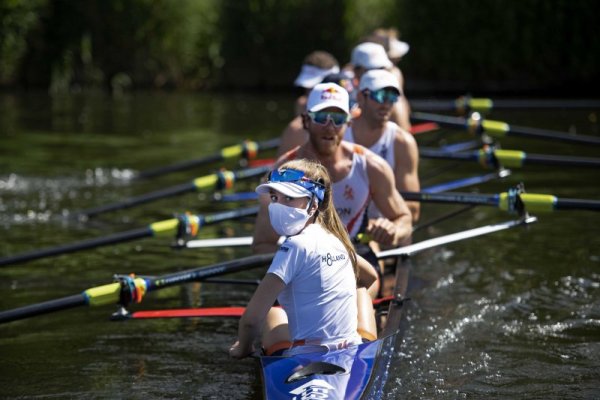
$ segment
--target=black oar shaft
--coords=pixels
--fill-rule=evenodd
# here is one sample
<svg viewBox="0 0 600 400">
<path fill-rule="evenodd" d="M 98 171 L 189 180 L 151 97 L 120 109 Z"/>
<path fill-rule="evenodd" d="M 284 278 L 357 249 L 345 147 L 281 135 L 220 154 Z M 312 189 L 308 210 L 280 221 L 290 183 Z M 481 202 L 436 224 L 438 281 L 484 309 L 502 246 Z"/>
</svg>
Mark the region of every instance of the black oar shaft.
<svg viewBox="0 0 600 400">
<path fill-rule="evenodd" d="M 208 164 L 223 161 L 224 157 L 220 153 L 207 156 L 193 160 L 184 161 L 179 163 L 163 167 L 159 167 L 146 170 L 139 173 L 136 178 L 141 179 L 146 179 L 170 173 L 177 172 Z"/>
<path fill-rule="evenodd" d="M 487 159 L 491 161 L 494 157 L 499 164 L 508 167 L 520 167 L 525 164 L 549 165 L 573 167 L 588 167 L 595 168 L 600 167 L 600 158 L 567 156 L 557 155 L 531 154 L 520 151 L 510 150 L 492 150 L 488 153 L 482 150 L 473 152 L 459 152 L 443 151 L 436 149 L 421 147 L 419 150 L 420 157 L 427 159 L 439 159 L 469 161 L 474 161 L 488 164 Z M 493 167 L 493 161 L 489 166 Z"/>
<path fill-rule="evenodd" d="M 205 267 L 192 270 L 179 272 L 167 275 L 147 281 L 147 291 L 152 291 L 175 285 L 203 280 L 207 278 L 240 271 L 265 265 L 271 262 L 274 255 L 272 252 L 267 254 L 260 254 L 224 262 L 209 267 Z"/>
<path fill-rule="evenodd" d="M 0 266 L 11 265 L 47 257 L 70 253 L 83 250 L 133 240 L 140 238 L 152 236 L 154 231 L 147 227 L 127 231 L 114 234 L 99 238 L 90 239 L 64 245 L 43 249 L 8 257 L 0 258 Z"/>
<path fill-rule="evenodd" d="M 89 289 L 80 294 L 0 312 L 0 323 L 8 322 L 57 311 L 85 305 L 103 305 L 119 303 L 122 289 L 122 283 L 117 282 Z M 266 265 L 271 263 L 274 253 L 256 255 L 224 262 L 205 267 L 174 273 L 155 278 L 135 278 L 133 283 L 136 287 L 141 286 L 148 292 L 157 290 L 179 284 L 200 281 L 210 278 Z"/>
<path fill-rule="evenodd" d="M 234 171 L 224 171 L 198 178 L 191 182 L 167 188 L 131 198 L 118 202 L 81 211 L 74 215 L 81 217 L 91 217 L 103 213 L 132 207 L 138 205 L 169 197 L 212 187 L 218 189 L 232 185 L 234 181 L 260 176 L 270 171 L 270 165 L 245 169 Z"/>
<path fill-rule="evenodd" d="M 600 201 L 594 200 L 571 199 L 565 198 L 557 198 L 555 204 L 555 209 L 560 210 L 583 210 L 600 211 Z"/>
<path fill-rule="evenodd" d="M 493 136 L 517 136 L 541 139 L 547 139 L 573 143 L 583 144 L 600 145 L 600 137 L 581 135 L 575 135 L 557 131 L 526 127 L 516 126 L 512 126 L 503 122 L 488 120 L 478 120 L 419 112 L 413 112 L 410 119 L 416 122 L 434 122 L 443 127 L 465 129 L 471 131 L 480 131 L 485 132 Z"/>
<path fill-rule="evenodd" d="M 58 299 L 36 304 L 0 312 L 0 323 L 4 323 L 35 316 L 85 305 L 87 304 L 87 300 L 84 294 L 78 294 Z"/>
<path fill-rule="evenodd" d="M 196 186 L 192 183 L 186 183 L 138 196 L 123 200 L 123 201 L 96 207 L 81 211 L 75 214 L 77 217 L 92 217 L 104 213 L 132 207 L 138 205 L 143 204 L 164 198 L 178 195 L 194 191 L 196 190 Z"/>
<path fill-rule="evenodd" d="M 218 153 L 217 153 L 192 160 L 188 160 L 167 166 L 154 168 L 140 172 L 136 177 L 140 179 L 144 179 L 158 176 L 174 172 L 181 171 L 208 164 L 225 160 L 229 158 L 244 156 L 248 157 L 249 147 L 254 147 L 255 152 L 256 151 L 273 149 L 279 146 L 280 138 L 276 138 L 260 142 L 249 142 L 225 148 Z"/>
<path fill-rule="evenodd" d="M 583 167 L 590 167 L 595 168 L 600 167 L 600 159 L 591 157 L 580 157 L 568 156 L 554 155 L 532 154 L 526 154 L 524 161 L 524 163 L 546 165 L 566 166 Z"/>
<path fill-rule="evenodd" d="M 92 248 L 104 246 L 162 234 L 175 233 L 178 221 L 177 219 L 169 219 L 171 220 L 160 221 L 149 225 L 148 227 L 135 229 L 123 232 L 113 234 L 98 238 L 89 239 L 50 248 L 42 249 L 7 257 L 0 258 L 0 266 L 12 265 L 37 259 L 65 254 Z M 208 225 L 218 223 L 223 221 L 236 219 L 258 214 L 259 206 L 253 206 L 207 215 L 202 215 L 198 216 L 200 220 L 200 226 Z"/>
</svg>

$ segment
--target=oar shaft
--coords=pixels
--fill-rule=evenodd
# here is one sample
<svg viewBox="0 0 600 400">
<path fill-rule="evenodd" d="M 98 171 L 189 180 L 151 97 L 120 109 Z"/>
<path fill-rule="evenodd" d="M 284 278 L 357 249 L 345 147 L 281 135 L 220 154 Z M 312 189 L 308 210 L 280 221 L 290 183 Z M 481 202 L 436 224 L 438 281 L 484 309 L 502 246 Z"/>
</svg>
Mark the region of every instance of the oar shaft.
<svg viewBox="0 0 600 400">
<path fill-rule="evenodd" d="M 471 152 L 458 152 L 421 147 L 419 153 L 422 158 L 431 159 L 459 160 L 464 161 L 474 161 L 492 167 L 495 161 L 501 165 L 506 167 L 515 168 L 521 167 L 525 164 L 540 165 L 569 166 L 567 167 L 590 167 L 595 168 L 600 167 L 600 158 L 537 154 L 530 154 L 522 151 L 498 149 L 488 151 L 482 150 Z"/>
<path fill-rule="evenodd" d="M 146 281 L 147 291 L 152 291 L 179 284 L 200 281 L 207 278 L 240 271 L 265 265 L 271 262 L 274 255 L 272 252 L 267 254 L 260 254 L 216 264 L 212 266 L 195 269 L 187 271 L 179 272 L 152 279 Z"/>
<path fill-rule="evenodd" d="M 413 112 L 410 119 L 416 122 L 430 121 L 438 123 L 442 127 L 465 129 L 474 133 L 484 132 L 494 137 L 517 136 L 541 139 L 547 139 L 580 144 L 600 145 L 600 137 L 581 135 L 573 135 L 557 131 L 526 127 L 516 126 L 512 126 L 504 122 L 484 119 L 480 121 L 471 118 L 467 119 L 460 117 L 456 117 L 418 112 Z"/>
<path fill-rule="evenodd" d="M 563 198 L 557 198 L 554 207 L 557 210 L 583 210 L 600 211 L 600 201 L 592 200 L 573 199 Z"/>
<path fill-rule="evenodd" d="M 223 148 L 217 153 L 192 160 L 187 160 L 167 166 L 154 168 L 143 171 L 138 174 L 137 178 L 144 179 L 158 176 L 170 173 L 181 171 L 208 164 L 242 156 L 249 156 L 248 151 L 252 148 L 254 152 L 276 148 L 280 142 L 280 138 L 275 138 L 261 142 L 246 142 L 236 145 Z"/>
<path fill-rule="evenodd" d="M 4 323 L 17 320 L 35 316 L 85 305 L 87 304 L 87 298 L 82 294 L 78 294 L 58 299 L 36 304 L 0 312 L 0 323 Z"/>
<path fill-rule="evenodd" d="M 186 183 L 138 196 L 123 200 L 123 201 L 96 207 L 81 211 L 75 214 L 77 217 L 93 217 L 103 213 L 124 209 L 154 201 L 160 199 L 195 191 L 197 187 L 192 183 Z"/>
<path fill-rule="evenodd" d="M 70 253 L 111 244 L 119 243 L 146 237 L 153 236 L 153 231 L 147 227 L 127 231 L 110 235 L 104 237 L 91 239 L 54 247 L 50 248 L 42 249 L 30 252 L 2 258 L 0 258 L 0 266 L 4 266 L 21 263 L 47 257 Z"/>
<path fill-rule="evenodd" d="M 260 176 L 270 171 L 270 165 L 266 165 L 258 167 L 245 169 L 234 171 L 223 171 L 195 179 L 193 182 L 179 185 L 167 188 L 114 203 L 93 208 L 76 213 L 77 216 L 84 217 L 91 217 L 103 213 L 128 208 L 160 199 L 208 188 L 213 187 L 219 188 L 231 187 L 235 181 Z"/>
</svg>

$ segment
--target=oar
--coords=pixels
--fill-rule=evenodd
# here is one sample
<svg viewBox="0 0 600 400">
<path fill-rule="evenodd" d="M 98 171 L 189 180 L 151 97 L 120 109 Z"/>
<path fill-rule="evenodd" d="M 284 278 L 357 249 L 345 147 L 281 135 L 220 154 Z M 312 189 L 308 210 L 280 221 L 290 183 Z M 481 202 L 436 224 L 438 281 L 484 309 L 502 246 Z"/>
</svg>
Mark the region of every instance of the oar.
<svg viewBox="0 0 600 400">
<path fill-rule="evenodd" d="M 102 213 L 128 208 L 157 200 L 203 189 L 214 188 L 218 190 L 225 188 L 231 188 L 235 181 L 260 176 L 270 171 L 271 165 L 267 165 L 258 167 L 245 169 L 234 171 L 222 171 L 194 179 L 191 183 L 182 184 L 157 191 L 134 197 L 118 202 L 97 207 L 77 212 L 75 216 L 82 218 L 87 218 L 96 216 Z"/>
<path fill-rule="evenodd" d="M 454 111 L 465 114 L 471 111 L 486 112 L 496 109 L 591 109 L 600 109 L 600 100 L 592 99 L 531 99 L 527 100 L 519 99 L 500 99 L 494 100 L 487 98 L 475 98 L 468 96 L 462 96 L 452 100 L 423 100 L 411 99 L 410 104 L 412 109 L 417 110 L 440 111 Z"/>
<path fill-rule="evenodd" d="M 411 120 L 416 121 L 427 121 L 434 122 L 443 127 L 465 129 L 472 134 L 477 135 L 484 133 L 495 138 L 502 138 L 506 136 L 516 136 L 540 139 L 554 140 L 581 144 L 600 145 L 600 137 L 581 135 L 575 135 L 557 131 L 540 129 L 527 127 L 512 126 L 505 122 L 484 119 L 478 114 L 474 114 L 469 118 L 447 116 L 420 112 L 413 112 L 411 115 Z"/>
<path fill-rule="evenodd" d="M 519 193 L 516 191 L 494 194 L 461 193 L 453 192 L 436 193 L 414 192 L 401 192 L 404 199 L 410 201 L 459 204 L 471 204 L 478 205 L 493 206 L 505 211 L 518 211 L 518 207 L 522 204 L 527 211 L 538 212 L 549 212 L 561 210 L 581 210 L 600 211 L 600 201 L 594 200 L 559 198 L 553 195 L 547 194 Z"/>
<path fill-rule="evenodd" d="M 184 161 L 167 166 L 158 167 L 139 172 L 136 176 L 136 179 L 144 179 L 181 171 L 208 164 L 241 157 L 248 159 L 250 163 L 260 151 L 274 149 L 279 146 L 281 138 L 275 138 L 266 141 L 258 142 L 247 140 L 239 144 L 223 148 L 217 153 L 196 159 Z M 431 122 L 425 122 L 427 123 L 417 124 L 411 127 L 411 133 L 418 134 L 438 130 L 440 126 Z"/>
<path fill-rule="evenodd" d="M 98 306 L 110 304 L 118 304 L 125 306 L 132 302 L 139 302 L 145 293 L 184 283 L 199 281 L 213 277 L 266 265 L 272 261 L 273 253 L 256 255 L 215 264 L 211 266 L 178 272 L 155 278 L 125 277 L 116 282 L 88 289 L 79 294 L 5 311 L 0 312 L 0 323 L 3 323 L 81 306 Z"/>
<path fill-rule="evenodd" d="M 397 257 L 409 257 L 424 250 L 443 245 L 467 239 L 485 235 L 513 228 L 519 226 L 527 225 L 537 221 L 536 217 L 529 216 L 525 218 L 485 226 L 426 240 L 413 244 L 395 249 L 383 251 L 376 254 L 378 259 Z"/>
<path fill-rule="evenodd" d="M 422 189 L 423 192 L 434 193 L 458 189 L 475 185 L 506 177 L 510 175 L 512 171 L 505 169 L 501 169 L 497 171 L 465 178 L 461 178 L 454 180 L 429 186 Z M 237 192 L 239 193 L 225 194 L 217 193 L 214 197 L 215 201 L 224 202 L 254 201 L 258 199 L 256 192 Z"/>
<path fill-rule="evenodd" d="M 0 266 L 6 266 L 42 258 L 60 255 L 103 246 L 130 241 L 142 238 L 163 235 L 171 235 L 175 234 L 181 221 L 177 218 L 165 220 L 153 223 L 145 227 L 112 234 L 98 238 L 94 238 L 63 245 L 24 253 L 8 257 L 0 258 Z M 257 214 L 259 206 L 251 206 L 253 207 L 244 208 L 207 215 L 203 215 L 189 216 L 189 218 L 195 217 L 198 227 L 213 224 L 227 220 L 240 218 Z"/>
<path fill-rule="evenodd" d="M 256 142 L 247 140 L 240 144 L 235 145 L 223 148 L 217 153 L 192 160 L 189 160 L 167 166 L 159 167 L 142 171 L 135 178 L 144 179 L 193 168 L 199 166 L 241 157 L 251 160 L 255 158 L 259 151 L 262 151 L 277 148 L 280 143 L 280 137 L 262 142 Z"/>
<path fill-rule="evenodd" d="M 596 168 L 600 167 L 600 158 L 586 157 L 579 157 L 555 155 L 531 154 L 517 150 L 495 149 L 491 147 L 469 152 L 466 151 L 458 153 L 449 151 L 441 151 L 437 149 L 419 147 L 419 153 L 420 157 L 428 159 L 443 159 L 452 160 L 475 161 L 486 167 L 497 168 L 501 165 L 505 167 L 516 168 L 521 167 L 526 164 L 563 166 L 574 167 L 589 167 Z"/>
<path fill-rule="evenodd" d="M 528 217 L 484 226 L 451 234 L 419 242 L 414 244 L 380 252 L 376 254 L 377 258 L 381 259 L 398 257 L 403 258 L 407 258 L 425 250 L 460 241 L 510 229 L 521 226 L 528 225 L 537 221 L 537 217 Z M 219 307 L 217 308 L 194 308 L 180 309 L 139 311 L 128 314 L 128 317 L 136 319 L 165 318 L 213 317 L 239 317 L 244 313 L 245 307 Z"/>
</svg>

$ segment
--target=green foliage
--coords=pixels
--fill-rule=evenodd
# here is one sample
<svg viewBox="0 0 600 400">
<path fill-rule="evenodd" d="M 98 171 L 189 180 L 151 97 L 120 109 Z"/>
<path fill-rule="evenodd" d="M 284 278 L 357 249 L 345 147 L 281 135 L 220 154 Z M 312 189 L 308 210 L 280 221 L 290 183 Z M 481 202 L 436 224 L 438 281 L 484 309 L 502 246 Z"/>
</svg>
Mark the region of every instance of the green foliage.
<svg viewBox="0 0 600 400">
<path fill-rule="evenodd" d="M 0 0 L 0 86 L 7 84 L 16 79 L 17 71 L 21 60 L 27 48 L 26 38 L 29 31 L 38 23 L 40 10 L 46 2 L 45 0 L 33 0 L 29 1 L 21 0 Z"/>
<path fill-rule="evenodd" d="M 304 57 L 317 49 L 329 51 L 343 64 L 349 61 L 350 51 L 361 37 L 378 27 L 396 27 L 412 48 L 400 65 L 404 72 L 409 92 L 421 89 L 462 91 L 543 89 L 568 91 L 575 87 L 585 92 L 598 77 L 600 68 L 600 29 L 596 19 L 600 12 L 600 2 L 593 0 L 479 0 L 289 0 L 285 2 L 270 0 L 0 0 L 0 85 L 34 87 L 61 91 L 100 86 L 118 91 L 134 88 L 196 88 L 213 87 L 256 89 L 290 88 Z"/>
</svg>

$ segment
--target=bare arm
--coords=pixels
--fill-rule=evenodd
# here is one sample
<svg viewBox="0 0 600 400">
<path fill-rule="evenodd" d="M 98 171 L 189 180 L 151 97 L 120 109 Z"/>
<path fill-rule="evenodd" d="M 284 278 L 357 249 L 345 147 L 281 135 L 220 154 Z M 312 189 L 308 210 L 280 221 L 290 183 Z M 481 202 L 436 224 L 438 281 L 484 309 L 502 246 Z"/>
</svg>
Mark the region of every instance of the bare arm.
<svg viewBox="0 0 600 400">
<path fill-rule="evenodd" d="M 378 277 L 377 273 L 372 265 L 365 259 L 361 256 L 357 254 L 357 266 L 358 268 L 357 285 L 358 288 L 365 287 L 363 288 L 368 288 L 372 285 L 377 281 Z"/>
<path fill-rule="evenodd" d="M 420 191 L 420 183 L 418 175 L 418 170 L 419 156 L 417 143 L 413 136 L 408 132 L 400 129 L 396 134 L 396 138 L 394 143 L 395 149 L 395 162 L 394 171 L 396 182 L 396 187 L 398 191 L 405 191 L 416 192 Z M 420 213 L 420 202 L 406 202 L 412 214 L 412 221 L 415 222 L 419 219 Z"/>
<path fill-rule="evenodd" d="M 369 221 L 369 225 L 366 231 L 374 240 L 382 244 L 397 246 L 411 238 L 410 237 L 412 232 L 412 217 L 409 209 L 406 203 L 400 195 L 396 188 L 395 179 L 391 167 L 382 159 L 372 153 L 367 155 L 367 169 L 373 201 L 384 217 Z"/>
<path fill-rule="evenodd" d="M 239 322 L 238 335 L 238 339 L 230 349 L 230 355 L 235 358 L 242 358 L 247 356 L 254 351 L 253 343 L 259 336 L 269 309 L 273 306 L 278 294 L 285 288 L 285 283 L 277 276 L 271 273 L 267 273 L 256 290 Z"/>
</svg>

